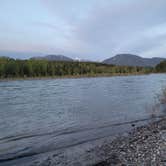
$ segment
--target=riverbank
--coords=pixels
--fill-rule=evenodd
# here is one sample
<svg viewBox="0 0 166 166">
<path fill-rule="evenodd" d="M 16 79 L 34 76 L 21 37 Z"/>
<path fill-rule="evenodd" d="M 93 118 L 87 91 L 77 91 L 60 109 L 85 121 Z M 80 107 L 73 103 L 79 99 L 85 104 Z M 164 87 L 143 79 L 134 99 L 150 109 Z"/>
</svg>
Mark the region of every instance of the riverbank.
<svg viewBox="0 0 166 166">
<path fill-rule="evenodd" d="M 73 166 L 125 166 L 129 165 L 134 166 L 136 165 L 141 166 L 143 165 L 164 166 L 166 165 L 166 119 L 164 116 L 161 120 L 153 121 L 157 119 L 152 118 L 150 122 L 144 126 L 138 127 L 137 123 L 132 123 L 128 124 L 134 129 L 129 132 L 122 135 L 117 136 L 112 139 L 112 137 L 105 137 L 102 139 L 97 139 L 95 143 L 90 143 L 80 144 L 80 146 L 74 146 L 66 150 L 61 149 L 60 151 L 50 151 L 50 152 L 37 155 L 30 157 L 21 158 L 15 161 L 0 163 L 4 166 L 14 166 L 12 165 L 22 166 L 24 162 L 24 166 L 66 166 L 64 165 Z"/>
<path fill-rule="evenodd" d="M 4 166 L 14 166 L 12 165 L 21 166 L 23 165 L 28 166 L 67 166 L 65 165 L 72 166 L 107 166 L 142 165 L 157 165 L 164 166 L 166 163 L 166 129 L 166 118 L 162 118 L 162 120 L 156 121 L 156 118 L 151 118 L 151 121 L 146 121 L 144 126 L 140 127 L 134 127 L 141 125 L 137 122 L 132 122 L 128 124 L 123 124 L 124 128 L 129 127 L 133 128 L 132 132 L 128 133 L 127 132 L 113 137 L 104 137 L 95 141 L 91 142 L 87 142 L 79 145 L 68 147 L 68 149 L 62 149 L 55 151 L 54 150 L 49 152 L 24 157 L 23 156 L 19 157 L 15 160 L 11 160 L 4 162 L 0 163 Z"/>
<path fill-rule="evenodd" d="M 135 165 L 151 165 L 158 166 L 156 165 L 165 166 L 166 164 L 166 118 L 156 122 L 152 122 L 145 126 L 135 128 L 128 136 L 121 137 L 117 138 L 109 144 L 102 145 L 100 148 L 96 148 L 96 150 L 101 156 L 99 157 L 103 158 L 103 160 L 93 165 L 94 166 L 113 166 L 118 165 L 116 166 Z"/>
<path fill-rule="evenodd" d="M 4 78 L 0 78 L 0 82 L 3 81 L 10 81 L 25 80 L 41 80 L 56 79 L 72 79 L 87 78 L 102 77 L 106 77 L 121 76 L 134 76 L 141 75 L 156 74 L 162 74 L 160 73 L 116 73 L 112 74 L 94 74 L 78 75 L 71 75 L 57 76 L 53 76 L 37 77 L 14 77 Z"/>
<path fill-rule="evenodd" d="M 16 166 L 17 165 L 21 166 L 21 163 L 26 163 L 25 166 L 67 166 L 65 165 L 72 166 L 129 166 L 143 166 L 141 165 L 150 166 L 166 166 L 166 118 L 163 118 L 157 121 L 152 121 L 144 126 L 138 127 L 134 126 L 138 124 L 129 124 L 134 128 L 131 132 L 118 136 L 114 137 L 114 139 L 110 138 L 105 138 L 98 140 L 92 144 L 83 144 L 78 147 L 74 147 L 70 148 L 64 152 L 63 151 L 46 153 L 36 157 L 34 162 L 29 162 L 28 160 L 24 160 L 20 162 L 16 162 Z M 8 166 L 14 163 L 3 165 Z"/>
</svg>

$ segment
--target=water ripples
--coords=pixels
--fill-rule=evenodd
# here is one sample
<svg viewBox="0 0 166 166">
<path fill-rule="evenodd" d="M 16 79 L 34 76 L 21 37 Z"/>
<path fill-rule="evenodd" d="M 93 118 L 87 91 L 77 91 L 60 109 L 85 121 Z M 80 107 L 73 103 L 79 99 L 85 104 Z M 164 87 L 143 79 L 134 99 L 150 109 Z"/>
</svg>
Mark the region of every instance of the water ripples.
<svg viewBox="0 0 166 166">
<path fill-rule="evenodd" d="M 155 101 L 155 96 L 160 93 L 166 82 L 166 75 L 162 74 L 138 76 L 114 77 L 90 78 L 72 79 L 38 80 L 0 82 L 0 142 L 1 146 L 0 153 L 0 161 L 20 157 L 28 156 L 46 152 L 50 150 L 54 150 L 60 148 L 64 148 L 84 142 L 93 140 L 116 133 L 121 131 L 123 125 L 130 126 L 129 122 L 142 123 L 140 119 L 147 119 L 151 114 L 151 110 L 147 110 L 147 105 L 153 105 Z M 8 153 L 10 157 L 7 159 Z M 17 151 L 16 155 L 13 154 Z"/>
</svg>

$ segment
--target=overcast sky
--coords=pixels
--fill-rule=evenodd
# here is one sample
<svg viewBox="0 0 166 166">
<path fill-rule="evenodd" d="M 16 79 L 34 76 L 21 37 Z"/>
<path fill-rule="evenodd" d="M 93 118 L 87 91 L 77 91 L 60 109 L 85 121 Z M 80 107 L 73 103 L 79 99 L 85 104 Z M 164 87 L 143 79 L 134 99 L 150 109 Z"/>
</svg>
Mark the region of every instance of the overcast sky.
<svg viewBox="0 0 166 166">
<path fill-rule="evenodd" d="M 85 59 L 102 60 L 106 58 L 111 57 L 119 53 L 130 53 L 139 55 L 145 57 L 166 57 L 166 0 L 0 0 L 0 51 L 9 51 L 51 54 L 62 54 L 74 58 L 76 57 Z"/>
</svg>

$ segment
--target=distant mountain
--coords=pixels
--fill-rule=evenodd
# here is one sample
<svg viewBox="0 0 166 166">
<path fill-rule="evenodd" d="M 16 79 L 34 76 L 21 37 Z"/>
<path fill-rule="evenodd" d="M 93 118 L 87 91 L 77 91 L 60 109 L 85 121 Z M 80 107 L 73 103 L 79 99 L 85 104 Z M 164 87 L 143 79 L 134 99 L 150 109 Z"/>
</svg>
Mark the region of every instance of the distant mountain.
<svg viewBox="0 0 166 166">
<path fill-rule="evenodd" d="M 146 66 L 153 67 L 160 63 L 162 61 L 166 59 L 164 58 L 156 58 L 158 57 L 152 58 L 143 58 L 139 56 L 130 54 L 119 54 L 115 56 L 110 58 L 103 61 L 102 63 L 108 64 L 112 64 L 120 66 L 141 66 L 145 67 Z"/>
<path fill-rule="evenodd" d="M 74 60 L 70 58 L 62 55 L 48 55 L 46 56 L 33 57 L 30 59 L 42 60 L 55 61 L 72 61 Z"/>
</svg>

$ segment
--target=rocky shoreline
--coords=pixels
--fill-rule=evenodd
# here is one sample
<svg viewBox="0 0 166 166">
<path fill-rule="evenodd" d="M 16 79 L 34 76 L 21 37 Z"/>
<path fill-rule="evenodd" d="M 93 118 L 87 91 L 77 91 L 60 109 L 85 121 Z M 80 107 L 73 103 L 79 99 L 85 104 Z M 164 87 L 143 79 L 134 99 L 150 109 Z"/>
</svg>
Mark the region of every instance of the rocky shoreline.
<svg viewBox="0 0 166 166">
<path fill-rule="evenodd" d="M 137 165 L 140 166 L 144 165 L 149 166 L 165 166 L 166 164 L 166 118 L 163 118 L 163 119 L 156 122 L 152 122 L 145 126 L 135 128 L 128 136 L 119 137 L 114 140 L 109 144 L 102 145 L 102 147 L 96 149 L 101 157 L 101 159 L 103 155 L 103 160 L 102 160 L 95 164 L 92 165 L 95 166 L 126 166 L 128 165 L 133 166 Z"/>
<path fill-rule="evenodd" d="M 162 118 L 162 119 L 155 121 L 152 120 L 151 122 L 145 125 L 140 127 L 136 127 L 135 124 L 131 124 L 133 130 L 120 136 L 117 136 L 113 139 L 108 138 L 103 141 L 97 143 L 97 146 L 89 149 L 86 149 L 84 155 L 77 153 L 78 152 L 75 148 L 71 149 L 69 154 L 67 153 L 55 154 L 47 155 L 50 157 L 43 156 L 47 157 L 43 161 L 32 163 L 34 164 L 26 164 L 33 166 L 67 166 L 65 165 L 72 166 L 166 166 L 166 118 Z M 84 149 L 86 145 L 82 145 Z M 78 148 L 81 149 L 81 147 Z"/>
<path fill-rule="evenodd" d="M 117 136 L 113 138 L 103 138 L 103 140 L 97 140 L 97 142 L 94 142 L 94 146 L 92 143 L 88 144 L 83 144 L 64 151 L 54 152 L 45 153 L 38 156 L 34 156 L 34 159 L 30 158 L 24 158 L 18 161 L 14 161 L 3 163 L 3 166 L 23 166 L 21 165 L 30 166 L 73 166 L 166 166 L 166 117 L 164 117 L 159 120 L 153 119 L 147 124 L 140 127 L 135 123 L 131 123 L 132 129 L 129 133 L 125 133 L 122 135 Z"/>
</svg>

